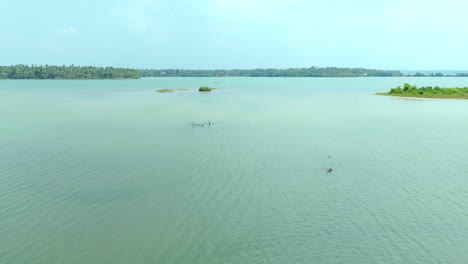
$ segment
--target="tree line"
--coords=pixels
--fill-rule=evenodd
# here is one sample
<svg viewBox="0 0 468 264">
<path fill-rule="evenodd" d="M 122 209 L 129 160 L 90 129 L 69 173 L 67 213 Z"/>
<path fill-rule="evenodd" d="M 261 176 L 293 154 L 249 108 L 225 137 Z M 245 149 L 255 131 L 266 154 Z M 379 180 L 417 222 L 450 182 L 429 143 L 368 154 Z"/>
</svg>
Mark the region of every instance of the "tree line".
<svg viewBox="0 0 468 264">
<path fill-rule="evenodd" d="M 409 74 L 404 76 L 417 77 L 468 77 L 468 73 L 455 73 L 451 74 L 435 73 L 425 73 L 417 72 L 414 74 Z"/>
<path fill-rule="evenodd" d="M 419 73 L 405 75 L 398 71 L 393 71 L 359 68 L 318 67 L 302 68 L 276 69 L 272 68 L 268 69 L 250 69 L 244 70 L 240 69 L 224 70 L 198 70 L 176 69 L 137 69 L 106 67 L 80 66 L 72 66 L 30 65 L 14 65 L 12 66 L 0 66 L 0 79 L 137 79 L 141 77 L 398 77 L 402 76 L 423 77 L 468 77 L 468 73 L 447 74 L 437 73 L 426 74 L 418 72 Z"/>
<path fill-rule="evenodd" d="M 34 65 L 30 66 L 26 65 L 15 65 L 11 66 L 0 66 L 0 79 L 137 79 L 141 77 L 141 73 L 137 70 L 124 68 L 102 67 L 84 66 L 61 66 L 39 65 L 41 66 Z"/>
<path fill-rule="evenodd" d="M 367 77 L 386 77 L 403 76 L 402 72 L 359 68 L 347 68 L 327 67 L 323 68 L 317 67 L 311 67 L 309 68 L 270 69 L 255 69 L 243 70 L 239 69 L 225 70 L 197 70 L 175 69 L 158 69 L 160 70 L 150 69 L 138 70 L 141 74 L 142 77 Z"/>
</svg>

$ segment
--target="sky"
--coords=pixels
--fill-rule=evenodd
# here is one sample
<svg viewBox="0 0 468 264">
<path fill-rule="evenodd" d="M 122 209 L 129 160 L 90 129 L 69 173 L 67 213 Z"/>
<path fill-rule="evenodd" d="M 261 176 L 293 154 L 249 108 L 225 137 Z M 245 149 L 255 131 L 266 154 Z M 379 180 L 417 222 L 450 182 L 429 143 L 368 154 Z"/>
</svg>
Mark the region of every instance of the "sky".
<svg viewBox="0 0 468 264">
<path fill-rule="evenodd" d="M 0 0 L 0 65 L 30 64 L 107 66 L 135 68 L 225 69 L 279 68 L 319 66 L 358 67 L 393 70 L 468 70 L 468 21 L 466 17 L 468 0 L 348 0 L 150 0 Z"/>
</svg>

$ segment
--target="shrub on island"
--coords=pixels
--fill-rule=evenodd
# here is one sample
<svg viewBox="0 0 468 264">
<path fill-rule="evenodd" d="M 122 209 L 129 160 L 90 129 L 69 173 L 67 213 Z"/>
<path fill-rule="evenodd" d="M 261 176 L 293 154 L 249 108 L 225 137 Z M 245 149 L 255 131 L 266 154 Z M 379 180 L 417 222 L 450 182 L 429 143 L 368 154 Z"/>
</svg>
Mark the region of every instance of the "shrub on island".
<svg viewBox="0 0 468 264">
<path fill-rule="evenodd" d="M 442 88 L 438 86 L 433 87 L 429 86 L 417 87 L 416 85 L 412 85 L 405 83 L 403 87 L 392 88 L 388 93 L 378 93 L 378 95 L 383 95 L 405 97 L 412 97 L 435 98 L 460 99 L 468 99 L 468 87 L 464 87 L 460 88 L 456 87 L 450 88 Z"/>
<path fill-rule="evenodd" d="M 203 86 L 199 88 L 199 91 L 202 92 L 207 92 L 208 90 L 208 92 L 213 90 L 216 88 L 212 88 L 205 86 Z"/>
</svg>

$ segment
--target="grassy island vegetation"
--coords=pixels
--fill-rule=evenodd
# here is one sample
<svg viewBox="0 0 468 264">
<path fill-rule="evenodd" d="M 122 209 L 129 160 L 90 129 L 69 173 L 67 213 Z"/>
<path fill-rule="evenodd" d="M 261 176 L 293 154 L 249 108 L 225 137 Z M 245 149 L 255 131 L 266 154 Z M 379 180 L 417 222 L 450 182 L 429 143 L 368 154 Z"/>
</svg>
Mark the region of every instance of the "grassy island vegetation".
<svg viewBox="0 0 468 264">
<path fill-rule="evenodd" d="M 419 87 L 419 89 L 416 85 L 412 85 L 405 83 L 403 87 L 392 88 L 389 93 L 377 93 L 377 95 L 394 96 L 405 97 L 428 98 L 434 98 L 457 99 L 468 99 L 468 87 L 458 88 L 459 87 L 447 88 L 442 88 L 438 86 L 433 87 L 429 86 L 425 87 Z"/>
<path fill-rule="evenodd" d="M 161 90 L 157 90 L 156 92 L 163 93 L 171 93 L 179 91 L 189 91 L 189 89 L 159 89 Z"/>
<path fill-rule="evenodd" d="M 47 65 L 43 66 L 13 65 L 15 66 L 0 66 L 0 79 L 136 79 L 140 78 L 140 72 L 133 69 L 108 67 L 76 66 L 51 66 Z"/>
</svg>

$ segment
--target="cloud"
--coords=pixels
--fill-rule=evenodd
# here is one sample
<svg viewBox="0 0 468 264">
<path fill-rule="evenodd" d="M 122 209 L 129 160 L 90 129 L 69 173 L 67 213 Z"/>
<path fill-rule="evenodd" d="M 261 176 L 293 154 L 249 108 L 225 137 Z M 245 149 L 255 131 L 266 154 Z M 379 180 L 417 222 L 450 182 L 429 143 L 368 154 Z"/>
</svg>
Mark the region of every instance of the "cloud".
<svg viewBox="0 0 468 264">
<path fill-rule="evenodd" d="M 79 33 L 77 29 L 76 28 L 72 26 L 67 26 L 69 27 L 64 27 L 59 29 L 58 32 L 64 35 L 70 36 L 75 35 Z"/>
<path fill-rule="evenodd" d="M 382 15 L 389 24 L 388 28 L 391 30 L 395 28 L 404 32 L 416 33 L 420 32 L 431 33 L 466 33 L 468 28 L 468 24 L 465 18 L 465 13 L 468 8 L 468 3 L 464 0 L 448 0 L 443 2 L 437 1 L 429 1 L 419 0 L 407 1 L 399 0 L 396 5 L 391 6 L 383 11 Z"/>
<path fill-rule="evenodd" d="M 261 31 L 283 36 L 282 40 L 306 45 L 312 41 L 310 36 L 317 36 L 316 41 L 331 39 L 339 40 L 348 39 L 373 39 L 368 36 L 375 36 L 374 40 L 387 41 L 391 38 L 408 37 L 415 39 L 426 39 L 438 38 L 433 34 L 439 34 L 439 36 L 461 39 L 465 39 L 464 34 L 468 33 L 468 22 L 465 18 L 465 13 L 468 8 L 468 0 L 447 0 L 443 2 L 432 0 L 383 0 L 379 1 L 369 0 L 349 1 L 335 0 L 321 1 L 299 0 L 206 0 L 205 13 L 215 19 L 228 23 L 234 26 L 248 25 Z"/>
<path fill-rule="evenodd" d="M 287 10 L 292 11 L 297 3 L 301 2 L 301 0 L 291 0 L 287 1 L 283 0 L 256 0 L 258 1 L 240 0 L 235 1 L 229 0 L 211 0 L 205 9 L 208 14 L 220 19 L 228 19 L 242 21 L 270 24 L 282 17 L 281 14 Z"/>
<path fill-rule="evenodd" d="M 112 12 L 124 25 L 128 29 L 141 38 L 148 40 L 157 39 L 161 37 L 162 35 L 160 23 L 162 23 L 156 19 L 163 17 L 161 14 L 161 9 L 159 5 L 151 1 L 145 0 L 136 0 L 132 1 L 128 1 L 119 3 L 114 5 Z"/>
</svg>

